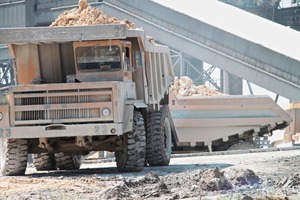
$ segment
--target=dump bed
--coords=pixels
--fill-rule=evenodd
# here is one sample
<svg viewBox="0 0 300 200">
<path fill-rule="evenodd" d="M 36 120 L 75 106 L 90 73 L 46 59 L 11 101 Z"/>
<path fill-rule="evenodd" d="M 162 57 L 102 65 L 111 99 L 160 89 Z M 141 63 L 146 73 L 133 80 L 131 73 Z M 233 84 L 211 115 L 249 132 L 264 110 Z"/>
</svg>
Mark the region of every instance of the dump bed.
<svg viewBox="0 0 300 200">
<path fill-rule="evenodd" d="M 220 144 L 227 141 L 232 137 L 241 136 L 244 134 L 258 133 L 259 136 L 277 129 L 283 128 L 289 124 L 292 120 L 290 116 L 268 96 L 243 96 L 239 95 L 235 96 L 210 96 L 206 97 L 194 96 L 175 96 L 174 93 L 170 92 L 170 104 L 169 106 L 175 129 L 174 134 L 177 146 L 195 146 L 204 145 L 210 147 L 215 144 L 213 143 Z"/>
</svg>

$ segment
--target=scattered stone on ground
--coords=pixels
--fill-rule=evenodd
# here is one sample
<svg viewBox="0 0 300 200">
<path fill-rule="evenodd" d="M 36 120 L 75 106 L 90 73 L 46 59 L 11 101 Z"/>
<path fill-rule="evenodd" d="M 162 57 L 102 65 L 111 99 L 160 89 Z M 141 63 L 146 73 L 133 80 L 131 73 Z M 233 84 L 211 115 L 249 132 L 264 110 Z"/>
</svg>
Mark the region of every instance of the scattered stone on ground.
<svg viewBox="0 0 300 200">
<path fill-rule="evenodd" d="M 241 169 L 231 168 L 227 170 L 226 169 L 225 175 L 229 180 L 232 185 L 236 186 L 251 185 L 258 184 L 260 181 L 259 177 L 251 170 L 249 169 Z"/>
<path fill-rule="evenodd" d="M 152 172 L 142 177 L 134 179 L 128 178 L 130 179 L 125 178 L 121 183 L 105 190 L 100 197 L 107 199 L 113 199 L 126 198 L 133 199 L 137 197 L 152 198 L 164 196 L 168 196 L 172 199 L 177 199 L 199 197 L 201 193 L 204 195 L 208 193 L 224 191 L 226 193 L 233 189 L 233 187 L 247 186 L 249 187 L 259 183 L 259 177 L 252 171 L 248 169 L 233 168 L 226 171 L 222 171 L 217 168 L 213 169 L 188 171 L 190 172 L 175 173 L 161 177 Z"/>
<path fill-rule="evenodd" d="M 232 185 L 224 175 L 224 171 L 222 172 L 217 168 L 213 169 L 209 169 L 201 172 L 200 186 L 201 190 L 213 191 L 228 190 L 232 189 Z"/>
<path fill-rule="evenodd" d="M 293 174 L 289 176 L 284 178 L 279 184 L 280 187 L 285 188 L 296 188 L 300 189 L 300 177 L 299 173 L 294 173 L 296 174 Z"/>
<path fill-rule="evenodd" d="M 158 200 L 185 199 L 197 200 L 195 199 L 212 200 L 230 199 L 239 200 L 298 200 L 300 196 L 299 169 L 300 156 L 290 151 L 284 153 L 279 152 L 261 153 L 255 156 L 247 155 L 231 155 L 225 160 L 221 156 L 195 157 L 196 162 L 186 162 L 187 157 L 177 159 L 171 166 L 155 167 L 145 167 L 144 171 L 140 172 L 126 173 L 118 173 L 115 167 L 105 167 L 101 164 L 95 166 L 95 164 L 87 164 L 84 169 L 65 171 L 54 171 L 36 172 L 33 166 L 28 166 L 26 176 L 4 177 L 0 177 L 0 199 L 10 200 L 19 199 L 99 199 L 129 200 L 152 199 Z M 283 155 L 274 157 L 277 153 Z"/>
<path fill-rule="evenodd" d="M 175 77 L 173 85 L 171 87 L 171 91 L 172 91 L 176 94 L 174 95 L 185 96 L 216 96 L 225 95 L 215 90 L 210 89 L 204 85 L 195 86 L 193 83 L 193 80 L 186 76 L 184 76 L 179 79 L 178 77 Z"/>
</svg>

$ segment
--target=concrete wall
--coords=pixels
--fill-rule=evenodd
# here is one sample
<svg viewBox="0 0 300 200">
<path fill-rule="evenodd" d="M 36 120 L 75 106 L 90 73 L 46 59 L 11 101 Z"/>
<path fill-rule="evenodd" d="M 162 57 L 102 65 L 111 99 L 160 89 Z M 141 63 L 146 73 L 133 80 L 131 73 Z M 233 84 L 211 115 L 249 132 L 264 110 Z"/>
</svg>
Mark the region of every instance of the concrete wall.
<svg viewBox="0 0 300 200">
<path fill-rule="evenodd" d="M 8 4 L 7 3 L 1 3 L 0 6 L 0 28 L 9 27 L 22 27 L 26 25 L 25 10 L 25 1 L 16 1 L 16 2 Z M 6 0 L 4 0 L 4 2 L 8 1 Z"/>
</svg>

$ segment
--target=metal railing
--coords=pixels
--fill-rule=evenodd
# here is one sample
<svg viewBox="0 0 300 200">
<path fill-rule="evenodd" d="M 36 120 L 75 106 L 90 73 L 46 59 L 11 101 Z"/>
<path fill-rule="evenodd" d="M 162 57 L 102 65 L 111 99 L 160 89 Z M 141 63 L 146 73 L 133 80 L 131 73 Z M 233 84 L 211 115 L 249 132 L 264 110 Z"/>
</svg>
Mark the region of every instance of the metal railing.
<svg viewBox="0 0 300 200">
<path fill-rule="evenodd" d="M 14 78 L 14 74 L 12 65 L 12 61 L 10 59 L 8 60 L 1 60 L 0 63 L 0 87 L 6 87 L 4 86 L 14 85 L 15 83 Z"/>
</svg>

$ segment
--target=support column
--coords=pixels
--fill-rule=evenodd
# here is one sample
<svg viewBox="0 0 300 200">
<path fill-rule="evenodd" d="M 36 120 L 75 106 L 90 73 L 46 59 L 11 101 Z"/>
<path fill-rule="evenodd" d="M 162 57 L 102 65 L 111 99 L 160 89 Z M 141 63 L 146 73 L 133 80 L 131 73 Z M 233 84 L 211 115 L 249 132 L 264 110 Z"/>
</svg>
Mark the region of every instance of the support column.
<svg viewBox="0 0 300 200">
<path fill-rule="evenodd" d="M 224 89 L 223 90 L 225 94 L 234 95 L 242 95 L 243 93 L 243 83 L 242 79 L 234 75 L 228 73 L 224 71 L 223 74 L 223 81 L 224 81 L 223 85 Z"/>
<path fill-rule="evenodd" d="M 194 58 L 189 58 L 190 62 L 197 70 L 193 69 L 195 68 L 190 67 L 187 75 L 193 80 L 194 80 L 194 84 L 196 85 L 200 85 L 204 84 L 203 82 L 203 62 L 201 60 Z M 200 75 L 199 72 L 199 71 L 202 72 Z"/>
</svg>

